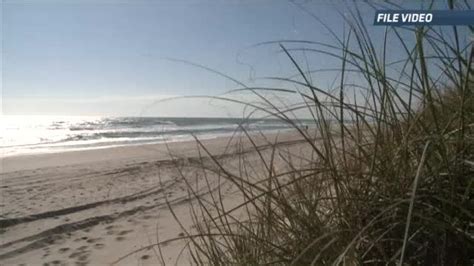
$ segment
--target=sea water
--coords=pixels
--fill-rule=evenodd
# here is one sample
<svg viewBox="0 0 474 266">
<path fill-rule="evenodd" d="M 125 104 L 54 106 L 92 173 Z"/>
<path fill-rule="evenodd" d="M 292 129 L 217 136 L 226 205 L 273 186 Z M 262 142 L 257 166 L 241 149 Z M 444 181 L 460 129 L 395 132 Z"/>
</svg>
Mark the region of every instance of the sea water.
<svg viewBox="0 0 474 266">
<path fill-rule="evenodd" d="M 240 118 L 196 118 L 174 117 L 106 117 L 58 116 L 14 116 L 2 115 L 0 119 L 0 157 L 4 157 L 22 154 L 33 154 L 73 150 L 92 149 L 121 146 L 192 140 L 194 135 L 201 139 L 206 139 L 229 135 L 242 131 L 242 127 L 251 132 L 258 131 L 280 131 L 292 128 L 291 124 L 275 119 L 256 119 L 244 120 Z"/>
</svg>

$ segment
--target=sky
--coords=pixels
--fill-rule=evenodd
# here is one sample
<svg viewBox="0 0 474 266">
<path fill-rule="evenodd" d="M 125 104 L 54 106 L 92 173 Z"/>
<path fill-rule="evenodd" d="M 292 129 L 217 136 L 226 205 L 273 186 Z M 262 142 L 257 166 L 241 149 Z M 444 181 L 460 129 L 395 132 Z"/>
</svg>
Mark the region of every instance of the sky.
<svg viewBox="0 0 474 266">
<path fill-rule="evenodd" d="M 233 115 L 240 110 L 231 104 L 205 100 L 176 100 L 161 102 L 156 100 L 175 96 L 218 95 L 239 87 L 231 81 L 198 67 L 169 59 L 190 61 L 222 72 L 246 83 L 255 82 L 255 78 L 269 76 L 282 76 L 295 74 L 294 68 L 276 45 L 254 46 L 262 42 L 286 39 L 298 39 L 331 42 L 331 35 L 301 8 L 289 1 L 201 1 L 193 0 L 171 1 L 123 1 L 101 0 L 66 1 L 56 0 L 17 1 L 5 0 L 2 4 L 2 114 L 97 115 L 131 116 L 140 115 L 167 116 L 222 116 Z M 301 6 L 311 12 L 335 31 L 342 33 L 344 29 L 338 6 L 330 1 L 301 1 Z M 312 57 L 310 62 L 327 67 L 335 63 L 325 58 Z M 316 82 L 328 87 L 332 80 L 327 77 L 320 77 Z"/>
<path fill-rule="evenodd" d="M 228 74 L 243 81 L 250 80 L 249 65 L 253 66 L 258 76 L 290 72 L 288 63 L 280 64 L 273 59 L 277 51 L 276 47 L 254 48 L 249 47 L 260 42 L 283 39 L 327 39 L 327 34 L 314 29 L 315 22 L 295 5 L 287 1 L 91 1 L 4 1 L 2 5 L 2 75 L 3 114 L 59 114 L 136 115 L 143 112 L 144 105 L 157 99 L 180 95 L 217 95 L 238 87 L 231 82 L 208 71 L 183 63 L 167 60 L 171 58 L 191 61 Z M 186 100 L 185 106 L 179 100 L 172 103 L 165 103 L 169 115 L 198 115 L 203 102 Z M 319 3 L 315 8 L 330 23 L 334 23 L 335 11 L 329 1 Z"/>
</svg>

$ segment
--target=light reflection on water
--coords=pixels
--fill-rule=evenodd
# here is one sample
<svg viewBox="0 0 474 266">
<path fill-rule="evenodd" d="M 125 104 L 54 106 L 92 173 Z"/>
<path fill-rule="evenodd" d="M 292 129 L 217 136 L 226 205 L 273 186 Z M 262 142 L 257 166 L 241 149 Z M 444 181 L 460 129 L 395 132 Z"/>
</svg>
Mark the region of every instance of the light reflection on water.
<svg viewBox="0 0 474 266">
<path fill-rule="evenodd" d="M 213 138 L 232 134 L 237 128 L 242 119 L 232 118 L 171 118 L 149 117 L 103 117 L 81 116 L 8 116 L 2 115 L 0 119 L 0 157 L 22 154 L 29 154 L 100 148 L 116 146 L 179 141 L 192 139 L 191 132 L 202 138 Z M 252 120 L 244 126 L 249 130 L 276 130 L 289 129 L 288 125 L 276 120 Z"/>
</svg>

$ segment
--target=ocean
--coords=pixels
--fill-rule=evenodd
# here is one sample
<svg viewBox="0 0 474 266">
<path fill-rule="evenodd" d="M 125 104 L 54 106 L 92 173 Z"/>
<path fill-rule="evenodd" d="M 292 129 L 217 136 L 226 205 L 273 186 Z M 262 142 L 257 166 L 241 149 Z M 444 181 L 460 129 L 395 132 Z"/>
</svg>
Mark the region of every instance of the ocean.
<svg viewBox="0 0 474 266">
<path fill-rule="evenodd" d="M 32 154 L 58 152 L 74 150 L 93 149 L 120 146 L 172 142 L 191 140 L 193 134 L 201 139 L 207 139 L 230 135 L 239 129 L 238 125 L 242 123 L 242 118 L 195 118 L 173 117 L 92 117 L 70 116 L 14 116 L 2 115 L 0 119 L 0 157 L 5 157 L 23 154 Z M 290 125 L 275 119 L 269 119 L 259 120 L 253 119 L 248 121 L 243 125 L 249 132 L 262 131 L 279 131 L 291 129 Z"/>
</svg>

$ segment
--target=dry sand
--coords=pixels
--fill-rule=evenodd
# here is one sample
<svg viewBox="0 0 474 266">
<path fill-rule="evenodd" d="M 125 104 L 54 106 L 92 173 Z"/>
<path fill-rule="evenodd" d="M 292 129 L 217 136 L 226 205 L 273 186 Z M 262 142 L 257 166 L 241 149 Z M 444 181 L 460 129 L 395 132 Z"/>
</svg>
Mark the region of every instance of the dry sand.
<svg viewBox="0 0 474 266">
<path fill-rule="evenodd" d="M 156 265 L 160 263 L 157 247 L 146 248 L 155 243 L 180 236 L 183 231 L 173 217 L 168 207 L 167 200 L 187 230 L 192 230 L 192 221 L 189 211 L 190 196 L 181 175 L 189 176 L 189 183 L 198 182 L 201 171 L 191 165 L 199 158 L 198 144 L 192 141 L 166 144 L 133 146 L 49 154 L 9 157 L 2 159 L 1 170 L 0 265 L 109 265 L 115 262 L 119 265 Z M 230 167 L 237 162 L 236 156 L 225 155 L 236 151 L 232 147 L 243 147 L 244 152 L 251 145 L 245 140 L 242 145 L 236 145 L 239 141 L 235 138 L 230 146 L 228 137 L 202 141 L 212 154 L 220 155 L 220 160 Z M 188 265 L 189 259 L 179 255 L 184 245 L 182 241 L 176 241 L 163 246 L 162 253 L 167 264 Z M 296 154 L 303 153 L 304 145 L 299 145 L 296 133 L 279 134 L 279 140 L 285 142 L 287 151 L 291 147 Z M 238 204 L 240 198 L 232 193 L 232 187 L 229 182 L 220 185 L 227 191 L 226 205 Z M 267 140 L 260 137 L 257 143 L 265 148 L 276 136 L 270 134 Z M 145 249 L 116 262 L 125 255 L 144 247 Z M 201 187 L 198 192 L 205 196 L 208 189 Z M 246 152 L 250 156 L 256 156 L 255 152 Z"/>
</svg>

